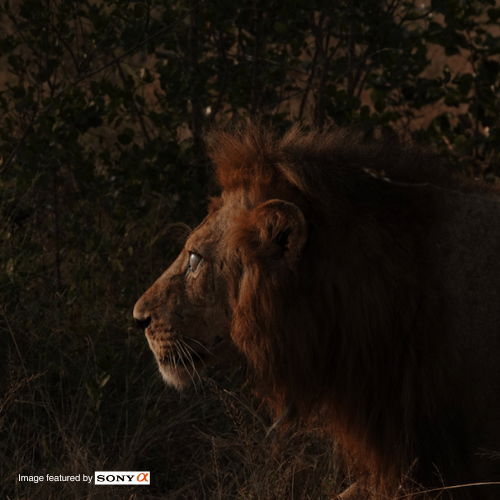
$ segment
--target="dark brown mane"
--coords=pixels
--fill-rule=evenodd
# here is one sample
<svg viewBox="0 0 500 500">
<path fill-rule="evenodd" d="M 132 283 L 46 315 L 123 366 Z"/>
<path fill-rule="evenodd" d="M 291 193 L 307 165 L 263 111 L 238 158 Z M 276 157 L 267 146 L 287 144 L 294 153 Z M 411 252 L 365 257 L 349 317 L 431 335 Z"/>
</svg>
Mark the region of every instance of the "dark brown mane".
<svg viewBox="0 0 500 500">
<path fill-rule="evenodd" d="M 428 487 L 460 482 L 468 444 L 464 439 L 463 423 L 450 398 L 446 338 L 436 344 L 435 337 L 449 335 L 440 315 L 439 281 L 427 271 L 433 267 L 427 244 L 438 221 L 444 193 L 472 191 L 475 187 L 456 179 L 437 156 L 400 143 L 364 139 L 363 134 L 349 129 L 326 133 L 305 133 L 296 126 L 281 138 L 266 128 L 251 126 L 237 133 L 215 132 L 209 138 L 208 151 L 216 167 L 218 180 L 226 194 L 242 190 L 254 206 L 275 197 L 296 204 L 305 215 L 311 232 L 298 273 L 273 277 L 266 269 L 266 259 L 257 246 L 250 212 L 239 220 L 230 245 L 240 251 L 247 265 L 247 281 L 240 286 L 231 335 L 248 360 L 262 389 L 278 412 L 319 424 L 332 432 L 347 461 L 359 475 L 369 476 L 379 492 L 392 495 L 403 477 L 410 473 L 413 480 Z"/>
<path fill-rule="evenodd" d="M 424 152 L 414 146 L 392 140 L 376 140 L 365 137 L 362 131 L 354 128 L 343 128 L 333 132 L 305 132 L 298 126 L 293 126 L 282 138 L 271 129 L 254 126 L 249 126 L 236 132 L 217 131 L 210 134 L 207 141 L 209 154 L 217 168 L 217 177 L 222 188 L 229 192 L 239 189 L 254 190 L 257 194 L 263 190 L 270 190 L 274 193 L 278 190 L 293 187 L 315 202 L 320 200 L 326 208 L 332 204 L 332 189 L 335 194 L 348 197 L 352 194 L 358 196 L 359 182 L 369 182 L 366 172 L 376 172 L 396 183 L 416 184 L 427 183 L 440 187 L 467 190 L 469 184 L 455 179 L 437 155 Z M 365 191 L 368 196 L 374 188 L 372 183 Z"/>
</svg>

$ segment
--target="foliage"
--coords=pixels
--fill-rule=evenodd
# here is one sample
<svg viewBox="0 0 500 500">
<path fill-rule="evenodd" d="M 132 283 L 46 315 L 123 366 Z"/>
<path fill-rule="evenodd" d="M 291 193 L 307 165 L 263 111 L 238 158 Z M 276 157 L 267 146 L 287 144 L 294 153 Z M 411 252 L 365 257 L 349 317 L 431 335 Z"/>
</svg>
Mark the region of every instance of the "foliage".
<svg viewBox="0 0 500 500">
<path fill-rule="evenodd" d="M 3 397 L 0 403 L 2 458 L 0 491 L 6 496 L 21 495 L 13 479 L 20 472 L 57 471 L 70 449 L 94 457 L 87 462 L 95 467 L 113 453 L 130 466 L 138 449 L 127 445 L 126 437 L 143 436 L 148 451 L 158 445 L 140 422 L 149 422 L 163 436 L 171 436 L 160 415 L 168 414 L 174 429 L 177 415 L 164 407 L 179 403 L 171 392 L 162 393 L 143 337 L 130 329 L 130 310 L 139 295 L 165 266 L 179 248 L 180 219 L 194 226 L 204 214 L 206 196 L 215 191 L 203 152 L 202 135 L 209 126 L 259 116 L 283 128 L 296 119 L 320 128 L 353 123 L 425 142 L 471 173 L 494 181 L 499 172 L 500 63 L 499 8 L 494 0 L 434 0 L 424 3 L 408 0 L 325 1 L 243 0 L 198 1 L 129 0 L 13 0 L 0 2 L 0 18 L 0 345 L 5 355 L 0 367 Z M 243 499 L 249 490 L 235 482 L 232 487 Z M 195 419 L 205 418 L 207 409 L 194 409 Z M 164 488 L 181 486 L 169 478 Z M 79 498 L 77 493 L 66 492 L 64 498 Z"/>
</svg>

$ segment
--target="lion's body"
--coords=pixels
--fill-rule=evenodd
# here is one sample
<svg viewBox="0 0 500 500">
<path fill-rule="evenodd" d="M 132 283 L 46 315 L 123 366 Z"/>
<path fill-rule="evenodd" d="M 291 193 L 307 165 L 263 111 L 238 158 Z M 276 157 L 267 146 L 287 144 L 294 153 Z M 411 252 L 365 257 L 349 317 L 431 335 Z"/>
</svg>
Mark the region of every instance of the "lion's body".
<svg viewBox="0 0 500 500">
<path fill-rule="evenodd" d="M 217 133 L 208 144 L 223 192 L 221 197 L 212 201 L 209 215 L 188 239 L 179 258 L 137 303 L 133 314 L 143 326 L 166 381 L 181 388 L 206 364 L 228 356 L 234 347 L 244 356 L 260 390 L 283 420 L 303 419 L 330 431 L 346 463 L 360 480 L 345 498 L 397 498 L 409 491 L 500 480 L 500 197 L 481 183 L 457 181 L 439 161 L 414 149 L 363 140 L 350 131 L 307 135 L 294 128 L 280 140 L 268 130 L 251 127 L 238 134 Z M 500 499 L 500 486 L 473 486 L 450 490 L 454 499 Z"/>
</svg>

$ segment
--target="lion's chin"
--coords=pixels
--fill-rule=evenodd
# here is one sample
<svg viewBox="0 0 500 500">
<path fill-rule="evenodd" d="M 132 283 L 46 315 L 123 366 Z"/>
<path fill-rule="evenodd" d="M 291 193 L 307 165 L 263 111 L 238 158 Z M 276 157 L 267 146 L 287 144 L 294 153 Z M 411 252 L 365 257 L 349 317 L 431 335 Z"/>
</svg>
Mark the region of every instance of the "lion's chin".
<svg viewBox="0 0 500 500">
<path fill-rule="evenodd" d="M 170 353 L 169 355 L 156 356 L 157 363 L 162 377 L 166 383 L 180 391 L 189 385 L 201 380 L 200 374 L 206 366 L 212 364 L 212 355 L 194 353 L 188 358 Z"/>
<path fill-rule="evenodd" d="M 163 364 L 159 362 L 158 364 L 161 375 L 166 384 L 180 391 L 184 389 L 195 381 L 195 380 L 200 378 L 197 368 L 189 367 L 190 368 L 173 365 Z"/>
<path fill-rule="evenodd" d="M 192 384 L 201 381 L 201 374 L 206 367 L 217 364 L 225 359 L 231 359 L 228 354 L 234 351 L 234 345 L 222 342 L 213 350 L 216 352 L 197 353 L 193 352 L 189 357 L 185 357 L 175 351 L 162 349 L 156 349 L 155 356 L 162 377 L 166 384 L 180 391 Z"/>
</svg>

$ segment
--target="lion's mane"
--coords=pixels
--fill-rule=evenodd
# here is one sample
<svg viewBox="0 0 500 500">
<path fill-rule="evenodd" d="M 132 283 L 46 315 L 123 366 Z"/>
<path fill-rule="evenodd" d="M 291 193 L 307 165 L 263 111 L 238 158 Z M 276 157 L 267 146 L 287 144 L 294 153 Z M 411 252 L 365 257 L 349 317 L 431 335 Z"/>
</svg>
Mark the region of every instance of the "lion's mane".
<svg viewBox="0 0 500 500">
<path fill-rule="evenodd" d="M 232 338 L 247 359 L 259 387 L 284 421 L 298 418 L 331 432 L 347 464 L 378 494 L 394 495 L 403 478 L 427 488 L 458 484 L 469 479 L 467 473 L 471 452 L 455 383 L 456 373 L 448 345 L 453 334 L 445 323 L 439 277 L 435 270 L 443 258 L 434 251 L 440 228 L 441 210 L 451 192 L 458 197 L 472 193 L 489 196 L 490 188 L 456 179 L 437 156 L 394 141 L 364 139 L 362 132 L 341 129 L 333 133 L 304 133 L 296 126 L 281 138 L 265 127 L 251 126 L 238 133 L 213 132 L 208 140 L 208 151 L 216 167 L 217 176 L 226 197 L 243 191 L 252 200 L 284 199 L 298 206 L 307 220 L 309 235 L 297 273 L 269 273 L 270 257 L 260 249 L 254 212 L 250 211 L 226 244 L 241 254 L 243 272 L 234 277 L 233 310 Z"/>
</svg>

